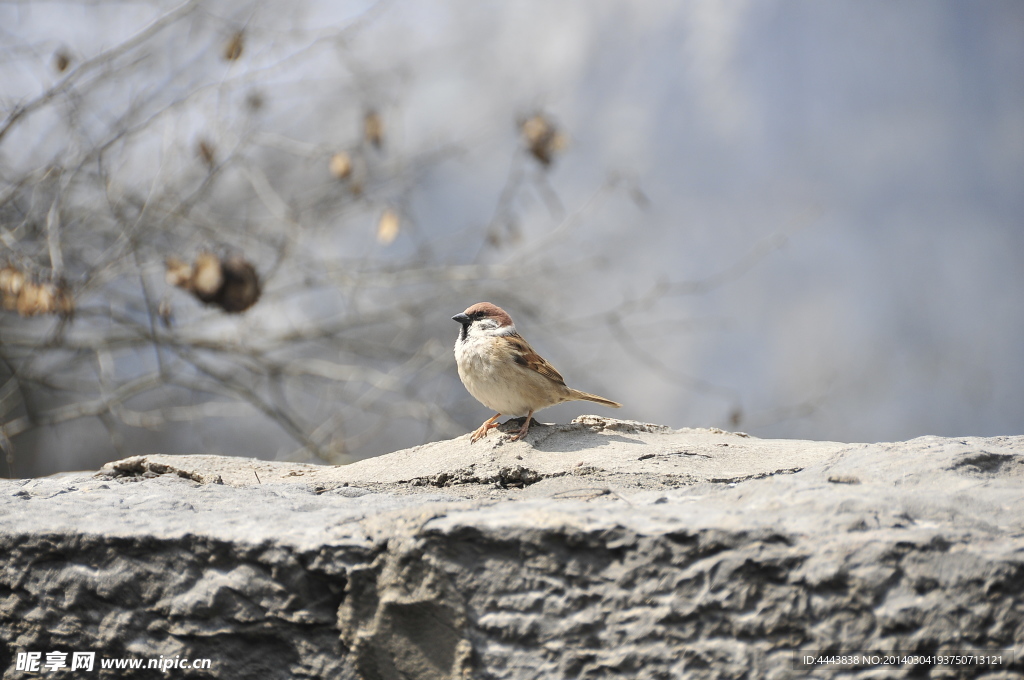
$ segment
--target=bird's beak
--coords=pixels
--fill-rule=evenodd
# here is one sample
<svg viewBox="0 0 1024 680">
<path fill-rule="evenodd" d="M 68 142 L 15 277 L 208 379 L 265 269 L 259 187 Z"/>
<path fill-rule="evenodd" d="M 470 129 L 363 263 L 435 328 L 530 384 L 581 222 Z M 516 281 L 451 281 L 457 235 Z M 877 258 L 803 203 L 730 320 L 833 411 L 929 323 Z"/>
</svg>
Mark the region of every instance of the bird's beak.
<svg viewBox="0 0 1024 680">
<path fill-rule="evenodd" d="M 464 313 L 460 313 L 452 317 L 453 320 L 458 322 L 461 324 L 466 325 L 471 323 L 470 317 Z"/>
</svg>

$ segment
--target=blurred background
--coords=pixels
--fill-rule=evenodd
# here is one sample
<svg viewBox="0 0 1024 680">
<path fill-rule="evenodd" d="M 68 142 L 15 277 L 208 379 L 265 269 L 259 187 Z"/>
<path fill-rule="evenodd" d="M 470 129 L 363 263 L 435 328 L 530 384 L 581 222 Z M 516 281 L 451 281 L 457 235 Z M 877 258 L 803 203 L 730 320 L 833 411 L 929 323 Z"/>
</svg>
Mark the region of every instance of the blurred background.
<svg viewBox="0 0 1024 680">
<path fill-rule="evenodd" d="M 491 415 L 460 386 L 454 363 L 455 313 L 483 299 L 507 308 L 523 335 L 576 387 L 623 402 L 621 412 L 577 402 L 543 411 L 540 420 L 563 422 L 591 412 L 676 426 L 715 426 L 760 436 L 855 441 L 1024 433 L 1024 2 L 694 0 L 675 3 L 576 0 L 347 2 L 338 0 L 145 2 L 0 0 L 0 475 L 21 477 L 97 467 L 118 457 L 155 452 L 220 454 L 341 463 L 467 432 Z"/>
</svg>

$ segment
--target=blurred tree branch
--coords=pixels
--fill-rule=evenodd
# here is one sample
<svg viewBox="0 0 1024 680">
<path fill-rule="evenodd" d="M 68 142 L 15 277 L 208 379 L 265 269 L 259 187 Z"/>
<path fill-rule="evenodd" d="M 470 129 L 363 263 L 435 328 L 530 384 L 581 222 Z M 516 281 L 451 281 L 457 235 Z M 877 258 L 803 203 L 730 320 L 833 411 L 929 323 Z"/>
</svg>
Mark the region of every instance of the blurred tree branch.
<svg viewBox="0 0 1024 680">
<path fill-rule="evenodd" d="M 0 143 L 18 121 L 46 105 L 58 96 L 64 93 L 87 74 L 111 62 L 133 49 L 145 43 L 166 27 L 180 20 L 194 10 L 199 4 L 199 0 L 190 0 L 159 17 L 131 38 L 108 50 L 82 62 L 71 70 L 56 84 L 34 99 L 24 104 L 15 106 L 0 125 Z"/>
<path fill-rule="evenodd" d="M 367 66 L 354 54 L 353 40 L 388 4 L 380 1 L 341 25 L 289 30 L 263 5 L 228 7 L 221 18 L 208 1 L 190 0 L 158 15 L 118 44 L 79 61 L 61 52 L 58 80 L 3 111 L 0 148 L 28 150 L 0 158 L 0 294 L 0 442 L 10 475 L 23 464 L 34 434 L 70 431 L 79 421 L 99 422 L 109 439 L 99 448 L 122 450 L 136 430 L 186 429 L 212 438 L 271 425 L 284 437 L 258 453 L 341 463 L 361 454 L 378 437 L 403 423 L 426 439 L 461 434 L 460 415 L 471 404 L 452 369 L 448 313 L 490 296 L 532 309 L 535 301 L 593 264 L 585 257 L 563 259 L 553 268 L 547 254 L 565 245 L 610 196 L 628 193 L 639 205 L 648 202 L 636 185 L 613 175 L 577 205 L 566 206 L 548 178 L 567 142 L 557 123 L 536 111 L 512 128 L 513 111 L 488 134 L 521 137 L 507 160 L 509 169 L 488 223 L 465 230 L 419 222 L 415 203 L 444 166 L 465 154 L 466 140 L 402 146 L 398 113 L 405 81 L 393 64 Z M 617 342 L 656 374 L 685 378 L 694 388 L 733 398 L 733 393 L 660 363 L 621 322 L 672 295 L 703 292 L 737 278 L 785 241 L 782 237 L 770 239 L 717 276 L 698 282 L 659 283 L 646 293 L 568 322 L 589 327 L 606 326 Z M 546 210 L 552 226 L 539 235 L 525 236 L 519 224 L 526 195 Z M 256 287 L 242 302 L 228 295 L 228 286 L 251 269 Z M 17 66 L 39 67 L 34 49 L 9 49 Z"/>
</svg>

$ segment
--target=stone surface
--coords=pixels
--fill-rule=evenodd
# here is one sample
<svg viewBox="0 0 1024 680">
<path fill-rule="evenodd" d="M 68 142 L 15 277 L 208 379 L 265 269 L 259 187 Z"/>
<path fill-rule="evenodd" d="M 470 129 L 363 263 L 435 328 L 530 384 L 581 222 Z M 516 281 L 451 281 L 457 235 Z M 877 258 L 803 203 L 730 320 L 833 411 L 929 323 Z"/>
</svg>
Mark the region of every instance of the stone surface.
<svg viewBox="0 0 1024 680">
<path fill-rule="evenodd" d="M 1024 437 L 943 439 L 929 436 L 902 443 L 864 444 L 765 440 L 713 430 L 685 430 L 586 416 L 569 425 L 533 427 L 526 442 L 512 442 L 496 433 L 471 446 L 467 437 L 422 446 L 339 468 L 210 456 L 138 456 L 106 465 L 100 472 L 0 482 L 0 665 L 6 678 L 30 677 L 14 667 L 18 651 L 96 651 L 97 669 L 84 677 L 355 678 L 578 678 L 1024 677 Z M 801 668 L 793 664 L 799 650 L 863 656 L 867 653 L 1001 652 L 1001 667 L 940 664 Z M 100 659 L 154 658 L 211 659 L 210 670 L 101 670 Z"/>
</svg>

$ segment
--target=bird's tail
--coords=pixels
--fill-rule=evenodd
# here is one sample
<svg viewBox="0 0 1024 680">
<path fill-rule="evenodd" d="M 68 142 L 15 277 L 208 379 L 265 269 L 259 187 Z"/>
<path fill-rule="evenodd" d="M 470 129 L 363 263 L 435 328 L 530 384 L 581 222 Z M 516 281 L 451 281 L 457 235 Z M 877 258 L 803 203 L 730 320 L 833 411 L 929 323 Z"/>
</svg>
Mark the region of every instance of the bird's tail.
<svg viewBox="0 0 1024 680">
<path fill-rule="evenodd" d="M 570 388 L 570 400 L 584 400 L 597 403 L 614 408 L 620 408 L 621 404 L 599 396 Z"/>
</svg>

